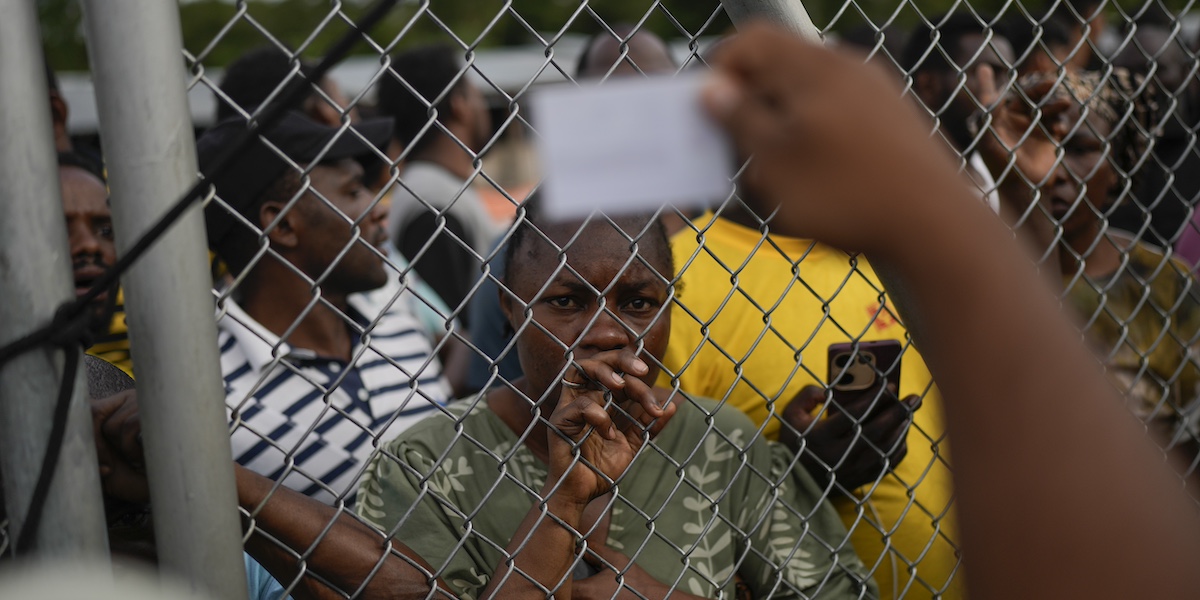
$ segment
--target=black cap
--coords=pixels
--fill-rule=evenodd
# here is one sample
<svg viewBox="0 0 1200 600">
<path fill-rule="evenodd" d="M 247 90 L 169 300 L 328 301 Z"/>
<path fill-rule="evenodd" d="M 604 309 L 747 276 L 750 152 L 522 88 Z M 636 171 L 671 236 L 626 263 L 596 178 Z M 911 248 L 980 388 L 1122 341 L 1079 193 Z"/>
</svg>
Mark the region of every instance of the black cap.
<svg viewBox="0 0 1200 600">
<path fill-rule="evenodd" d="M 280 151 L 297 165 L 332 161 L 372 154 L 371 145 L 381 151 L 385 149 L 391 136 L 393 125 L 392 118 L 367 119 L 354 124 L 353 131 L 324 126 L 297 112 L 288 112 L 269 130 L 259 133 L 219 175 L 211 172 L 217 161 L 230 149 L 247 127 L 247 122 L 239 116 L 225 120 L 208 130 L 197 142 L 197 148 L 200 171 L 216 189 L 217 196 L 243 216 L 256 206 L 263 193 L 292 167 L 281 155 Z M 238 220 L 223 206 L 212 201 L 205 208 L 205 218 L 209 246 L 214 248 Z M 264 143 L 263 138 L 270 142 L 275 148 Z"/>
</svg>

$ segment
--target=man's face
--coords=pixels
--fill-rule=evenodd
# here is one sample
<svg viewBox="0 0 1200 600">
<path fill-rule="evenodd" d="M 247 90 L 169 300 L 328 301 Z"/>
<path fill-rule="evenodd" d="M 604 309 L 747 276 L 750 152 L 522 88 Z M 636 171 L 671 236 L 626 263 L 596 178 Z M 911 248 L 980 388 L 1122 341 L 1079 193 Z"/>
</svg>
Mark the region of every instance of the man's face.
<svg viewBox="0 0 1200 600">
<path fill-rule="evenodd" d="M 99 178 L 82 168 L 71 166 L 60 166 L 59 173 L 64 212 L 74 276 L 76 298 L 86 293 L 96 279 L 117 260 L 106 186 Z M 92 301 L 90 308 L 93 318 L 94 333 L 102 333 L 107 331 L 116 298 L 115 290 L 108 290 Z"/>
<path fill-rule="evenodd" d="M 302 212 L 298 227 L 299 246 L 296 252 L 297 266 L 311 277 L 317 278 L 330 271 L 320 285 L 329 291 L 347 294 L 377 289 L 387 282 L 387 273 L 379 253 L 387 237 L 385 224 L 386 210 L 377 203 L 373 205 L 374 197 L 364 186 L 362 167 L 352 159 L 344 159 L 333 163 L 317 165 L 310 172 L 311 188 L 294 209 Z M 359 233 L 355 237 L 355 225 Z"/>
<path fill-rule="evenodd" d="M 462 139 L 464 143 L 468 144 L 471 150 L 477 153 L 481 151 L 490 139 L 492 131 L 492 122 L 486 99 L 480 89 L 469 80 L 464 78 L 460 85 L 461 93 L 467 109 L 466 119 L 469 132 L 469 139 Z"/>
</svg>

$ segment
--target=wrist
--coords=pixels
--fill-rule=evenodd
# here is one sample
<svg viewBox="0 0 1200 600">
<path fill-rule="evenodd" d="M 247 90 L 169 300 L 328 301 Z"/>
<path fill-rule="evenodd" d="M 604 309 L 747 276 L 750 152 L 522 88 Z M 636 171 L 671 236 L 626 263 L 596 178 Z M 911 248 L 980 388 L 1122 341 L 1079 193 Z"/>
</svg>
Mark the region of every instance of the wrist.
<svg viewBox="0 0 1200 600">
<path fill-rule="evenodd" d="M 578 524 L 591 498 L 582 497 L 563 491 L 561 486 L 556 486 L 552 483 L 561 480 L 551 476 L 539 495 L 544 499 L 542 505 L 546 512 L 571 525 Z"/>
</svg>

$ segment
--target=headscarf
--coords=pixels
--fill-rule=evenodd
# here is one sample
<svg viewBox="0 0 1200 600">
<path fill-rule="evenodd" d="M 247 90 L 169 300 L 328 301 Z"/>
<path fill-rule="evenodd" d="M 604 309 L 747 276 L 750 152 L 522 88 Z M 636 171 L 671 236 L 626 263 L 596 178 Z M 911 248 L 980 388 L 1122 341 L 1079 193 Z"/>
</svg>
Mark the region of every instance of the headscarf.
<svg viewBox="0 0 1200 600">
<path fill-rule="evenodd" d="M 1066 72 L 1062 79 L 1062 89 L 1091 112 L 1108 122 L 1111 127 L 1111 134 L 1107 137 L 1112 163 L 1122 176 L 1135 181 L 1140 175 L 1142 163 L 1147 159 L 1151 141 L 1161 134 L 1161 126 L 1157 118 L 1158 108 L 1153 86 L 1148 85 L 1143 77 L 1132 75 L 1127 69 L 1115 68 L 1107 75 L 1099 72 Z"/>
</svg>

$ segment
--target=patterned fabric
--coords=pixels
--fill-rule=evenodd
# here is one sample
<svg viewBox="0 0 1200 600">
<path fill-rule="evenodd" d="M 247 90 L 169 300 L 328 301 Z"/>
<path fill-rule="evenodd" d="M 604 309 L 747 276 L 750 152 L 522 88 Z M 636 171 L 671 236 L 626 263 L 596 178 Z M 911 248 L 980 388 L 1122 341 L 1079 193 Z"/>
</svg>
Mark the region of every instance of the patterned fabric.
<svg viewBox="0 0 1200 600">
<path fill-rule="evenodd" d="M 1098 280 L 1081 276 L 1068 283 L 1067 301 L 1081 321 L 1086 337 L 1106 364 L 1108 374 L 1125 394 L 1133 412 L 1146 422 L 1159 421 L 1178 431 L 1185 423 L 1181 416 L 1193 408 L 1200 386 L 1200 293 L 1187 265 L 1174 258 L 1168 259 L 1161 250 L 1145 243 L 1128 241 L 1128 262 L 1114 274 Z"/>
<path fill-rule="evenodd" d="M 1061 76 L 1065 92 L 1112 125 L 1112 131 L 1108 139 L 1112 154 L 1112 161 L 1121 174 L 1130 176 L 1135 182 L 1129 187 L 1136 189 L 1136 179 L 1141 175 L 1139 165 L 1148 156 L 1147 149 L 1151 140 L 1160 135 L 1159 111 L 1154 86 L 1148 85 L 1144 77 L 1132 74 L 1124 68 L 1115 68 L 1109 73 L 1068 71 Z M 1058 75 L 1039 74 L 1023 78 L 1022 84 L 1027 85 L 1041 77 L 1058 77 Z"/>
<path fill-rule="evenodd" d="M 353 299 L 350 314 L 359 328 L 370 331 L 361 336 L 355 331 L 352 363 L 317 355 L 305 349 L 291 347 L 246 314 L 232 299 L 225 302 L 226 313 L 218 322 L 218 340 L 232 430 L 233 458 L 248 468 L 326 503 L 341 497 L 352 500 L 359 475 L 379 443 L 390 438 L 447 402 L 450 392 L 441 367 L 416 319 L 406 309 L 406 303 L 394 302 L 373 328 Z"/>
<path fill-rule="evenodd" d="M 707 213 L 694 221 L 704 239 L 701 246 L 694 231 L 687 227 L 671 240 L 681 285 L 672 315 L 671 340 L 664 360 L 667 370 L 679 373 L 678 387 L 691 394 L 721 399 L 747 413 L 769 439 L 777 439 L 783 408 L 807 385 L 825 385 L 829 345 L 854 341 L 895 340 L 907 345 L 907 335 L 867 260 L 812 241 L 764 234 Z M 958 572 L 957 535 L 950 509 L 953 495 L 940 398 L 926 366 L 914 348 L 907 346 L 902 357 L 901 395 L 924 395 L 924 406 L 916 413 L 908 437 L 908 456 L 871 491 L 868 501 L 835 500 L 859 553 L 871 568 L 885 598 L 961 598 L 963 587 Z M 672 385 L 665 371 L 659 385 Z"/>
<path fill-rule="evenodd" d="M 877 594 L 833 509 L 787 448 L 763 441 L 749 420 L 737 410 L 719 409 L 713 401 L 684 399 L 670 424 L 638 455 L 620 483 L 608 531 L 607 546 L 627 555 L 661 583 L 677 582 L 678 590 L 706 597 L 734 598 L 735 569 L 757 598 L 874 598 Z M 532 508 L 547 475 L 546 469 L 494 413 L 477 399 L 452 404 L 448 416 L 436 415 L 413 427 L 385 447 L 364 478 L 358 502 L 358 513 L 388 531 L 414 548 L 437 569 L 454 593 L 473 599 L 483 589 L 525 514 Z"/>
</svg>

